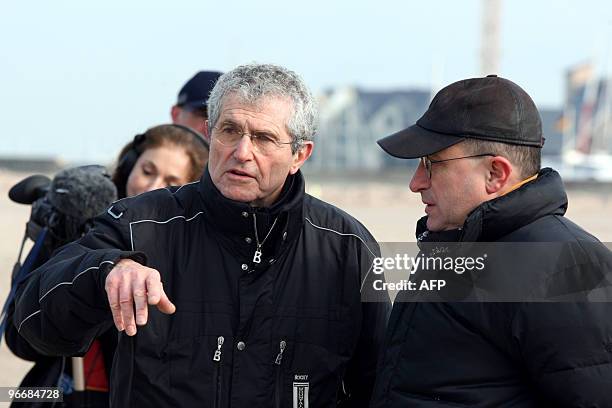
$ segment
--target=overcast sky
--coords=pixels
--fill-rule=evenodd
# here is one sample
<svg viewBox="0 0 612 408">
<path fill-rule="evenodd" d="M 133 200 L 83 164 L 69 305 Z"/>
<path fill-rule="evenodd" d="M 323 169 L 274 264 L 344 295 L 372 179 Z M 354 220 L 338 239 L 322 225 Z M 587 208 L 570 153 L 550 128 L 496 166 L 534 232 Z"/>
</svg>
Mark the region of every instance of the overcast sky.
<svg viewBox="0 0 612 408">
<path fill-rule="evenodd" d="M 427 89 L 479 74 L 481 0 L 360 1 L 186 1 L 158 2 L 147 0 L 89 2 L 88 1 L 5 1 L 0 10 L 0 111 L 2 126 L 0 156 L 15 155 L 59 156 L 71 161 L 111 161 L 124 143 L 136 133 L 169 120 L 169 110 L 181 85 L 200 69 L 228 70 L 238 64 L 255 61 L 282 64 L 300 73 L 315 92 L 331 87 L 354 85 L 367 89 L 416 88 Z M 595 57 L 600 71 L 610 72 L 610 39 L 612 35 L 612 3 L 608 0 L 556 0 L 552 1 L 502 0 L 501 27 L 501 75 L 514 80 L 528 91 L 541 108 L 562 106 L 564 71 L 572 65 Z"/>
</svg>

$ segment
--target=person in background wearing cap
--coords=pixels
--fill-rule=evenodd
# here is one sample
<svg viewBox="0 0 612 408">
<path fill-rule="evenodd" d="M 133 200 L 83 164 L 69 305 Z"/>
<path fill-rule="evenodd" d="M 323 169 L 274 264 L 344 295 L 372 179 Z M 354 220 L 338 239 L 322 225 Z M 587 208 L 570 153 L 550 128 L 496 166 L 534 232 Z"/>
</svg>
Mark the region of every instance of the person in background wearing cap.
<svg viewBox="0 0 612 408">
<path fill-rule="evenodd" d="M 184 85 L 179 92 L 176 104 L 171 109 L 172 123 L 189 127 L 203 135 L 208 143 L 210 140 L 206 123 L 208 118 L 207 107 L 207 100 L 216 82 L 223 73 L 214 71 L 200 71 L 189 80 Z"/>
<path fill-rule="evenodd" d="M 578 271 L 603 275 L 610 272 L 612 253 L 597 239 L 563 216 L 567 207 L 567 199 L 559 173 L 549 168 L 539 169 L 543 142 L 541 120 L 534 103 L 527 93 L 511 81 L 494 76 L 458 81 L 441 90 L 415 125 L 379 141 L 379 145 L 390 155 L 401 158 L 421 158 L 409 188 L 421 196 L 427 215 L 417 222 L 417 241 L 422 252 L 430 243 L 471 242 L 503 242 L 504 250 L 514 243 L 529 242 L 531 247 L 543 242 L 551 248 L 560 243 L 571 249 L 571 257 L 557 252 L 556 257 L 520 257 L 507 260 L 515 273 L 508 274 L 525 293 L 532 290 L 532 282 L 548 279 L 548 289 L 568 290 L 573 285 L 585 283 Z M 405 292 L 396 298 L 389 324 L 371 407 L 377 408 L 412 407 L 612 407 L 612 303 L 567 302 L 563 303 L 493 302 L 406 302 Z M 505 265 L 496 264 L 487 266 L 496 281 Z"/>
</svg>

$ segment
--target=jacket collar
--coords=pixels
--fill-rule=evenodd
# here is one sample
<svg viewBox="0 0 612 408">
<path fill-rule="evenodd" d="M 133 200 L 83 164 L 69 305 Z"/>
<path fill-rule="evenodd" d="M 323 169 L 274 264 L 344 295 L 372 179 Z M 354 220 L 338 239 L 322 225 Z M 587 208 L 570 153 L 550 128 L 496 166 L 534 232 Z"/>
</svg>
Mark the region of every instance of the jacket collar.
<svg viewBox="0 0 612 408">
<path fill-rule="evenodd" d="M 281 247 L 298 236 L 303 224 L 303 205 L 305 193 L 305 183 L 301 171 L 287 178 L 279 199 L 270 207 L 252 207 L 250 204 L 229 199 L 222 195 L 212 181 L 207 167 L 199 185 L 199 191 L 204 207 L 204 215 L 212 227 L 221 235 L 233 242 L 238 250 L 251 258 L 256 246 L 256 242 L 254 230 L 254 220 L 257 220 L 257 229 L 260 242 L 262 242 L 276 219 L 276 223 L 263 247 L 264 260 L 268 260 L 277 255 Z M 246 242 L 249 237 L 251 242 Z"/>
<path fill-rule="evenodd" d="M 483 203 L 472 211 L 468 216 L 462 228 L 452 231 L 432 232 L 427 230 L 426 225 L 427 217 L 421 218 L 417 224 L 417 241 L 422 242 L 432 241 L 439 242 L 454 242 L 458 241 L 469 242 L 494 242 L 515 230 L 529 224 L 542 217 L 549 215 L 564 215 L 566 211 L 568 202 L 561 178 L 555 170 L 548 168 L 543 168 L 536 179 L 505 195 Z"/>
</svg>

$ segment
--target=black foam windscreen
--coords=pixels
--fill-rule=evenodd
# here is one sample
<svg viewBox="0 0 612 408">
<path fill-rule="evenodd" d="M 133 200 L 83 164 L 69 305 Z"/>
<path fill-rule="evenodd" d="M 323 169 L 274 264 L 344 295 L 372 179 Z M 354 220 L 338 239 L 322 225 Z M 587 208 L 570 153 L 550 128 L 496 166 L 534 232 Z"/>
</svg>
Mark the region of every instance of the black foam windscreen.
<svg viewBox="0 0 612 408">
<path fill-rule="evenodd" d="M 104 166 L 83 166 L 67 169 L 60 172 L 55 176 L 50 186 L 48 196 L 50 202 L 56 210 L 65 215 L 73 218 L 77 220 L 85 221 L 97 215 L 105 210 L 111 203 L 117 199 L 117 190 Z"/>
<path fill-rule="evenodd" d="M 45 195 L 52 180 L 43 175 L 33 175 L 28 177 L 27 177 L 16 184 L 10 189 L 8 195 L 11 200 L 17 203 L 24 204 L 31 204 L 38 199 Z"/>
</svg>

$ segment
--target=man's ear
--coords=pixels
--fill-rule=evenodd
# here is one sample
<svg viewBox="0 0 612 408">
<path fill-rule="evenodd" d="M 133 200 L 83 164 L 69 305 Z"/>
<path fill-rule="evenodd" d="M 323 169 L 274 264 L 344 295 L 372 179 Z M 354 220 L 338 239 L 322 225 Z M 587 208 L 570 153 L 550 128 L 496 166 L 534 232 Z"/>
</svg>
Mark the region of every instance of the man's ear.
<svg viewBox="0 0 612 408">
<path fill-rule="evenodd" d="M 171 115 L 172 123 L 176 123 L 178 120 L 181 110 L 181 108 L 176 105 L 173 105 L 171 109 Z"/>
<path fill-rule="evenodd" d="M 302 146 L 293 156 L 293 162 L 289 172 L 292 175 L 296 173 L 304 163 L 311 155 L 314 147 L 314 142 L 310 141 L 304 141 Z"/>
<path fill-rule="evenodd" d="M 487 177 L 485 181 L 485 186 L 487 194 L 501 195 L 515 183 L 516 174 L 514 167 L 510 161 L 504 157 L 500 156 L 495 156 L 490 159 L 488 166 L 488 170 Z"/>
</svg>

